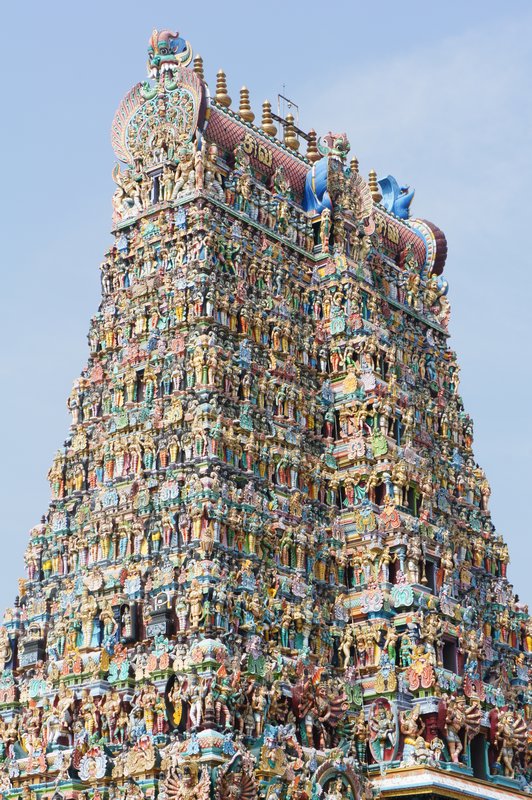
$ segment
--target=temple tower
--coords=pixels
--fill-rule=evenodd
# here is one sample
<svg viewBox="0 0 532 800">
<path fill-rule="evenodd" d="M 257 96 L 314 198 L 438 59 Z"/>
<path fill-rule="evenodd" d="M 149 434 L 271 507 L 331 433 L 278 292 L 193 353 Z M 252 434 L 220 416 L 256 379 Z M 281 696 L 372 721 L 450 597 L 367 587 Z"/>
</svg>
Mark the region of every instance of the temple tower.
<svg viewBox="0 0 532 800">
<path fill-rule="evenodd" d="M 305 133 L 290 114 L 283 119 L 264 101 L 260 126 L 245 86 L 233 111 L 224 71 L 218 71 L 213 96 L 205 83 L 203 61 L 176 32 L 153 31 L 148 52 L 149 81 L 137 84 L 123 99 L 112 125 L 116 157 L 112 246 L 101 264 L 102 301 L 89 327 L 89 358 L 67 401 L 73 419 L 69 437 L 49 471 L 52 499 L 47 513 L 31 533 L 26 555 L 27 575 L 0 631 L 0 785 L 5 798 L 31 800 L 156 800 L 298 800 L 438 795 L 501 798 L 527 791 L 529 776 L 528 741 L 532 627 L 506 579 L 508 549 L 490 521 L 488 480 L 474 458 L 472 424 L 460 398 L 457 359 L 447 345 L 449 308 L 443 270 L 447 253 L 445 235 L 433 224 L 409 215 L 413 192 L 390 177 L 362 176 L 346 135 Z"/>
</svg>

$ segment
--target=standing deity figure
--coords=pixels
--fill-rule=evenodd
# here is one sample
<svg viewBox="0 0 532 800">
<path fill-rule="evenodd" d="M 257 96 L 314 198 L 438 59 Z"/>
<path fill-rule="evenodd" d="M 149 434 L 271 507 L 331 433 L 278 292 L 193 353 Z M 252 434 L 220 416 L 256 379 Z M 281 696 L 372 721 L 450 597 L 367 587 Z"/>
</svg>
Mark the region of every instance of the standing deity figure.
<svg viewBox="0 0 532 800">
<path fill-rule="evenodd" d="M 186 696 L 189 706 L 189 727 L 194 730 L 200 727 L 203 718 L 204 700 L 207 691 L 201 684 L 197 675 L 193 673 L 191 677 L 190 681 L 186 690 Z"/>
<path fill-rule="evenodd" d="M 320 234 L 321 252 L 324 254 L 329 252 L 331 228 L 331 213 L 328 208 L 324 208 L 321 215 Z"/>
<path fill-rule="evenodd" d="M 88 738 L 90 742 L 94 734 L 97 734 L 98 730 L 98 713 L 96 703 L 88 688 L 82 690 L 82 694 L 78 713 L 80 717 Z"/>
<path fill-rule="evenodd" d="M 98 607 L 97 602 L 91 593 L 90 595 L 87 587 L 84 587 L 79 608 L 79 616 L 81 621 L 82 641 L 81 647 L 87 649 L 91 647 L 93 635 L 95 618 Z"/>
<path fill-rule="evenodd" d="M 344 630 L 340 643 L 339 650 L 342 656 L 342 666 L 345 668 L 351 664 L 352 658 L 352 650 L 356 647 L 356 642 L 353 629 L 348 625 Z"/>
<path fill-rule="evenodd" d="M 501 765 L 505 776 L 509 778 L 515 778 L 515 774 L 516 762 L 518 762 L 518 756 L 526 750 L 527 736 L 527 725 L 523 717 L 510 708 L 498 716 L 495 734 L 495 742 L 500 748 L 496 763 Z"/>
<path fill-rule="evenodd" d="M 5 627 L 0 627 L 0 674 L 2 673 L 6 665 L 11 661 L 12 657 L 12 649 L 7 630 Z"/>
<path fill-rule="evenodd" d="M 118 629 L 118 624 L 115 618 L 113 610 L 109 602 L 106 602 L 100 613 L 100 619 L 102 624 L 104 641 L 110 642 L 111 640 Z"/>
<path fill-rule="evenodd" d="M 105 719 L 110 743 L 118 743 L 118 733 L 119 719 L 122 708 L 122 703 L 118 690 L 114 689 L 106 694 L 100 709 L 102 717 Z"/>
<path fill-rule="evenodd" d="M 365 718 L 364 708 L 361 708 L 355 719 L 353 727 L 353 737 L 357 759 L 360 764 L 366 763 L 367 759 L 367 754 L 366 754 L 368 739 L 368 724 Z"/>
<path fill-rule="evenodd" d="M 409 537 L 407 548 L 407 576 L 410 583 L 418 583 L 420 575 L 420 561 L 422 556 L 421 541 L 420 537 L 417 535 L 413 535 Z"/>
<path fill-rule="evenodd" d="M 466 722 L 465 703 L 465 699 L 462 695 L 451 698 L 445 695 L 443 697 L 445 716 L 443 732 L 447 741 L 450 756 L 453 763 L 459 763 L 461 754 L 464 749 L 461 737 L 465 727 Z"/>
<path fill-rule="evenodd" d="M 194 579 L 191 583 L 188 594 L 190 624 L 191 628 L 196 629 L 198 628 L 203 612 L 203 593 L 200 585 L 198 581 Z"/>
</svg>

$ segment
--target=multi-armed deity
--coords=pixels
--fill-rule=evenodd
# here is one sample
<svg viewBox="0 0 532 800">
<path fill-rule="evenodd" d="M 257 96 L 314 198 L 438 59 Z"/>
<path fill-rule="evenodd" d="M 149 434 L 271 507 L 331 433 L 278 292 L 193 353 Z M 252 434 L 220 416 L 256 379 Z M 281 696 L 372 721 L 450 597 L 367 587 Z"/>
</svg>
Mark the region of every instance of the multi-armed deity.
<svg viewBox="0 0 532 800">
<path fill-rule="evenodd" d="M 392 178 L 362 177 L 345 134 L 306 134 L 264 102 L 258 126 L 245 87 L 233 111 L 223 71 L 209 94 L 201 60 L 178 34 L 154 31 L 149 46 L 149 82 L 136 84 L 120 105 L 111 130 L 115 152 L 114 241 L 101 266 L 102 302 L 90 325 L 88 361 L 68 398 L 73 427 L 49 472 L 52 496 L 48 512 L 29 534 L 26 577 L 0 631 L 0 783 L 4 798 L 30 800 L 157 800 L 338 800 L 437 791 L 446 796 L 508 797 L 529 787 L 531 621 L 506 578 L 508 550 L 490 521 L 489 485 L 472 452 L 472 422 L 462 405 L 456 356 L 447 346 L 449 307 L 445 280 L 446 238 L 432 223 L 409 217 L 413 193 Z"/>
</svg>

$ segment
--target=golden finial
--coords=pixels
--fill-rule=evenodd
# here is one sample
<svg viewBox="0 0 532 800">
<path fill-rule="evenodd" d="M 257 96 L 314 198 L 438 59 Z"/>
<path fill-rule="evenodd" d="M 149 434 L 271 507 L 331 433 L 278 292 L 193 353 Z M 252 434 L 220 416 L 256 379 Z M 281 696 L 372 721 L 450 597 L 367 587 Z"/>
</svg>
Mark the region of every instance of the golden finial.
<svg viewBox="0 0 532 800">
<path fill-rule="evenodd" d="M 264 132 L 269 135 L 273 137 L 277 134 L 277 129 L 274 124 L 271 111 L 271 104 L 269 100 L 265 100 L 262 105 L 262 116 L 261 127 Z"/>
<path fill-rule="evenodd" d="M 249 91 L 247 87 L 243 86 L 240 91 L 239 116 L 245 121 L 249 122 L 253 122 L 255 116 L 251 108 L 249 98 Z"/>
<path fill-rule="evenodd" d="M 286 115 L 286 123 L 284 129 L 284 142 L 287 147 L 294 150 L 298 150 L 300 144 L 296 133 L 294 123 L 294 116 L 290 113 Z"/>
<path fill-rule="evenodd" d="M 194 58 L 193 65 L 193 70 L 203 82 L 204 81 L 203 60 L 198 53 Z"/>
<path fill-rule="evenodd" d="M 321 156 L 317 148 L 317 137 L 315 129 L 311 129 L 308 133 L 308 139 L 306 156 L 309 161 L 313 163 L 320 159 Z"/>
<path fill-rule="evenodd" d="M 216 85 L 215 101 L 220 105 L 228 108 L 231 104 L 231 99 L 227 93 L 227 88 L 226 75 L 224 71 L 220 69 L 217 74 Z"/>
<path fill-rule="evenodd" d="M 377 174 L 375 170 L 370 170 L 369 175 L 368 185 L 372 195 L 373 200 L 378 203 L 382 200 L 382 196 L 379 185 L 377 181 Z"/>
<path fill-rule="evenodd" d="M 357 158 L 353 157 L 350 162 L 351 175 L 352 174 L 354 175 L 358 174 L 359 170 L 359 163 Z"/>
</svg>

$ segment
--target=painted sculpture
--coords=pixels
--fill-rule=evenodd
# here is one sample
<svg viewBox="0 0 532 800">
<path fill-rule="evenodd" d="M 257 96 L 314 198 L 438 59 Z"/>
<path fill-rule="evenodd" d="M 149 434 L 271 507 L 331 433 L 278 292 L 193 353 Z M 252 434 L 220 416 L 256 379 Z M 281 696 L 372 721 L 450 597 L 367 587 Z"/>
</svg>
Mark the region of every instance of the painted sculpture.
<svg viewBox="0 0 532 800">
<path fill-rule="evenodd" d="M 232 110 L 223 71 L 210 95 L 201 62 L 178 32 L 153 32 L 148 53 L 149 82 L 137 84 L 124 99 L 113 122 L 112 139 L 118 162 L 114 169 L 113 242 L 101 265 L 102 302 L 90 324 L 88 360 L 68 399 L 72 428 L 50 469 L 51 500 L 47 513 L 31 531 L 25 557 L 27 574 L 0 630 L 0 786 L 7 800 L 156 800 L 293 800 L 392 797 L 399 772 L 404 796 L 411 768 L 440 776 L 454 798 L 464 791 L 453 780 L 484 781 L 483 797 L 530 791 L 530 706 L 531 620 L 507 580 L 508 549 L 490 520 L 488 482 L 473 453 L 473 424 L 460 399 L 458 360 L 447 344 L 449 307 L 444 279 L 445 237 L 432 223 L 409 218 L 411 196 L 392 179 L 362 178 L 345 134 L 303 134 L 288 117 L 278 139 L 269 103 L 264 103 L 261 125 L 255 125 L 247 90 L 242 90 L 238 112 Z M 306 138 L 307 156 L 297 152 Z"/>
</svg>

